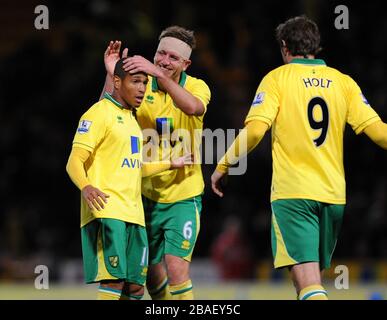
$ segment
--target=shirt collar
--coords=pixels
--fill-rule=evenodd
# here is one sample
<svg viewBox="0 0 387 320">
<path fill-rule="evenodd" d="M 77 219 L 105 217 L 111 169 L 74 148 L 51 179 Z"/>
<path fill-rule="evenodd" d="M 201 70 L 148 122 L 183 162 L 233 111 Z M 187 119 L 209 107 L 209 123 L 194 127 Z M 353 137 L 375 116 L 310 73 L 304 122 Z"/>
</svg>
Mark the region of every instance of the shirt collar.
<svg viewBox="0 0 387 320">
<path fill-rule="evenodd" d="M 181 74 L 179 84 L 182 87 L 184 87 L 187 78 L 187 74 L 183 71 Z M 158 83 L 157 84 L 157 79 L 154 77 L 152 77 L 152 82 L 151 87 L 152 85 L 152 91 L 154 92 L 159 90 Z"/>
<path fill-rule="evenodd" d="M 314 65 L 326 65 L 325 61 L 321 59 L 313 59 L 299 58 L 295 58 L 289 63 L 296 64 Z"/>
<path fill-rule="evenodd" d="M 108 99 L 110 101 L 117 106 L 122 109 L 124 109 L 122 105 L 109 94 L 110 93 L 105 92 L 104 94 L 104 98 Z"/>
</svg>

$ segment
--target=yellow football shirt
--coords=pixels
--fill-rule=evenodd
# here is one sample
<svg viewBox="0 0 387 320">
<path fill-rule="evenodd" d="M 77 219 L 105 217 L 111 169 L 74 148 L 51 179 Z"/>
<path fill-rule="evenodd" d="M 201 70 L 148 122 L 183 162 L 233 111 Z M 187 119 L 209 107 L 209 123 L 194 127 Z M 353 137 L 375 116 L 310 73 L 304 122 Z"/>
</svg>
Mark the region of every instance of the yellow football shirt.
<svg viewBox="0 0 387 320">
<path fill-rule="evenodd" d="M 343 163 L 343 134 L 347 122 L 358 135 L 369 125 L 381 119 L 370 106 L 355 81 L 346 75 L 333 68 L 328 67 L 322 59 L 295 59 L 289 64 L 284 65 L 267 74 L 259 85 L 245 123 L 254 120 L 260 120 L 272 127 L 272 146 L 273 170 L 271 200 L 294 198 L 310 199 L 335 204 L 344 204 L 346 200 L 345 189 L 345 179 Z"/>
<path fill-rule="evenodd" d="M 152 131 L 157 136 L 148 142 L 154 146 L 153 150 L 157 148 L 156 157 L 152 156 L 149 161 L 154 161 L 166 159 L 171 156 L 174 157 L 180 156 L 184 153 L 190 151 L 195 154 L 195 162 L 199 162 L 200 158 L 199 154 L 202 134 L 204 114 L 200 116 L 191 116 L 187 115 L 176 106 L 169 94 L 159 90 L 156 79 L 152 77 L 149 77 L 150 86 L 148 86 L 145 95 L 144 100 L 137 112 L 137 119 L 143 131 L 145 141 L 149 140 L 148 137 L 153 136 Z M 170 203 L 196 196 L 202 193 L 204 189 L 204 183 L 202 175 L 200 162 L 196 164 L 175 170 L 168 170 L 156 175 L 149 177 L 143 179 L 142 188 L 142 194 L 146 197 L 154 201 L 165 203 Z M 183 71 L 179 84 L 201 101 L 206 109 L 210 99 L 210 90 L 204 81 L 190 76 Z M 145 151 L 143 156 L 150 156 L 149 152 Z M 147 132 L 151 132 L 150 136 Z"/>
<path fill-rule="evenodd" d="M 81 227 L 96 218 L 112 218 L 145 226 L 143 207 L 141 197 L 142 135 L 141 130 L 131 111 L 124 108 L 109 95 L 105 93 L 105 98 L 92 106 L 81 118 L 73 142 L 73 146 L 83 148 L 91 152 L 91 155 L 84 165 L 88 179 L 92 185 L 110 196 L 101 212 L 95 209 L 91 210 L 82 197 L 81 202 Z"/>
</svg>

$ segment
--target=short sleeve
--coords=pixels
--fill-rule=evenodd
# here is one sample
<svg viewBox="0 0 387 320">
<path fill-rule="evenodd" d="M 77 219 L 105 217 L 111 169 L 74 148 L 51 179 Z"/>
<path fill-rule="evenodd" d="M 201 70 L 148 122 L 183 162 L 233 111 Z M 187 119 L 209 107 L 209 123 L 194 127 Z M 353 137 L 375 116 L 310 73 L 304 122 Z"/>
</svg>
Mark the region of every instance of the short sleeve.
<svg viewBox="0 0 387 320">
<path fill-rule="evenodd" d="M 189 91 L 192 95 L 200 100 L 203 104 L 205 111 L 201 117 L 203 117 L 207 110 L 207 105 L 209 104 L 211 97 L 211 93 L 209 88 L 207 84 L 202 80 L 197 80 L 189 89 Z"/>
<path fill-rule="evenodd" d="M 348 77 L 348 95 L 347 97 L 348 101 L 348 105 L 347 122 L 352 128 L 356 134 L 362 133 L 365 128 L 373 123 L 381 120 L 376 112 L 370 105 L 357 84 L 354 80 Z"/>
<path fill-rule="evenodd" d="M 100 143 L 105 135 L 106 129 L 106 116 L 102 105 L 93 105 L 87 112 L 83 114 L 79 122 L 75 135 L 73 142 L 73 146 L 83 148 L 93 153 L 94 148 Z"/>
<path fill-rule="evenodd" d="M 252 103 L 248 114 L 245 120 L 245 125 L 249 122 L 255 120 L 259 120 L 266 123 L 270 127 L 275 120 L 277 116 L 279 110 L 280 102 L 280 97 L 279 93 L 278 86 L 274 78 L 272 73 L 268 73 L 263 79 L 258 87 Z"/>
</svg>

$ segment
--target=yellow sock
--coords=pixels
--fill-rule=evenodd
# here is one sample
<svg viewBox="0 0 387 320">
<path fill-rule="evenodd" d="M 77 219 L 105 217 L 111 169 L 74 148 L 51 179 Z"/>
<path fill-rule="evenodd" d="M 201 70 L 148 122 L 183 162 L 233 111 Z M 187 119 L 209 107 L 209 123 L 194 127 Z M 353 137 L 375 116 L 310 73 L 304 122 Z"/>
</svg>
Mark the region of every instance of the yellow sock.
<svg viewBox="0 0 387 320">
<path fill-rule="evenodd" d="M 181 284 L 170 286 L 170 291 L 173 297 L 173 300 L 194 300 L 194 297 L 192 287 L 193 289 L 191 280 L 187 280 Z"/>
<path fill-rule="evenodd" d="M 328 300 L 327 293 L 325 289 L 320 285 L 311 285 L 301 290 L 299 296 L 298 300 Z"/>
<path fill-rule="evenodd" d="M 119 300 L 121 296 L 121 290 L 114 289 L 106 287 L 101 287 L 101 285 L 98 289 L 97 300 Z"/>
<path fill-rule="evenodd" d="M 167 277 L 165 277 L 163 281 L 156 287 L 155 288 L 151 288 L 147 287 L 149 293 L 153 301 L 154 300 L 172 300 L 172 296 L 171 295 Z"/>
</svg>

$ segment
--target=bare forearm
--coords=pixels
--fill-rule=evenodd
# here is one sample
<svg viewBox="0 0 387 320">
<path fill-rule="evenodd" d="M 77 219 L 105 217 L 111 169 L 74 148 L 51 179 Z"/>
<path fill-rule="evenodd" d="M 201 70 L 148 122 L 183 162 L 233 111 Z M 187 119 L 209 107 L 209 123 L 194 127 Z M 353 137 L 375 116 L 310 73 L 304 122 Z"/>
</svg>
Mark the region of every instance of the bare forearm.
<svg viewBox="0 0 387 320">
<path fill-rule="evenodd" d="M 190 115 L 202 115 L 204 112 L 204 108 L 203 103 L 189 92 L 183 88 L 177 83 L 171 79 L 167 77 L 158 77 L 158 82 L 161 87 L 169 94 L 177 107 L 182 110 L 185 114 Z"/>
<path fill-rule="evenodd" d="M 176 106 L 188 115 L 202 115 L 205 111 L 203 103 L 189 92 L 183 88 L 177 83 L 172 79 L 167 76 L 163 71 L 148 60 L 141 56 L 134 56 L 124 60 L 124 70 L 131 73 L 144 72 L 156 78 L 160 89 L 166 92 L 170 95 Z"/>
</svg>

